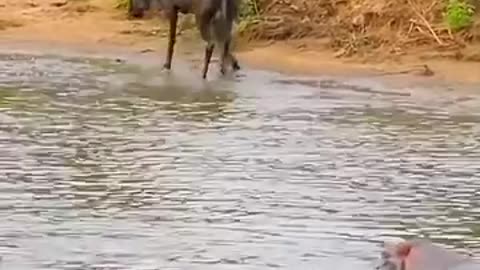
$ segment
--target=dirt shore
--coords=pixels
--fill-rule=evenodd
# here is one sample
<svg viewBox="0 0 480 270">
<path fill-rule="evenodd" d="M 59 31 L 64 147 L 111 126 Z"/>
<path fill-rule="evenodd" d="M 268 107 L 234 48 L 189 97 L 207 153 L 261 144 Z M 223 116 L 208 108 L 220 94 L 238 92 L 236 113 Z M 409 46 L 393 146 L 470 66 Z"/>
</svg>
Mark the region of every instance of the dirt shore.
<svg viewBox="0 0 480 270">
<path fill-rule="evenodd" d="M 115 9 L 115 0 L 6 0 L 0 7 L 0 43 L 28 42 L 32 44 L 36 42 L 47 42 L 53 46 L 71 45 L 88 47 L 99 46 L 118 46 L 144 53 L 163 51 L 166 41 L 167 29 L 165 23 L 158 19 L 146 20 L 127 20 L 124 11 Z M 459 61 L 447 58 L 435 59 L 425 59 L 425 54 L 416 53 L 393 60 L 377 59 L 336 58 L 334 53 L 325 46 L 320 39 L 303 39 L 289 42 L 266 43 L 254 42 L 241 45 L 237 53 L 240 60 L 253 67 L 289 73 L 312 75 L 333 74 L 368 74 L 376 76 L 392 76 L 410 74 L 435 80 L 439 79 L 443 80 L 473 83 L 480 83 L 480 62 L 470 61 Z M 178 42 L 179 50 L 186 52 L 190 50 L 185 44 L 199 44 L 191 47 L 199 47 L 200 42 L 187 42 L 193 38 L 186 30 Z M 180 24 L 180 29 L 189 27 L 190 21 L 186 20 Z"/>
</svg>

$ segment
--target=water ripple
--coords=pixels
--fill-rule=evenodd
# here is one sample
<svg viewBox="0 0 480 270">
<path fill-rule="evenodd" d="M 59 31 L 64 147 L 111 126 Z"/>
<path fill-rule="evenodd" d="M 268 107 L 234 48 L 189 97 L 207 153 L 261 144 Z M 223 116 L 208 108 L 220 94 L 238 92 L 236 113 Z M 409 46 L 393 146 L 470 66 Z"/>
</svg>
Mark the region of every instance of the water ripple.
<svg viewBox="0 0 480 270">
<path fill-rule="evenodd" d="M 455 248 L 480 251 L 480 182 L 476 179 L 480 172 L 478 95 L 465 97 L 440 89 L 427 97 L 426 90 L 393 90 L 332 80 L 279 79 L 272 75 L 259 81 L 215 82 L 194 88 L 181 81 L 160 80 L 155 84 L 130 67 L 107 61 L 14 55 L 1 55 L 0 60 L 0 180 L 0 246 L 1 264 L 9 269 L 206 269 L 311 269 L 323 266 L 338 269 L 370 269 L 378 255 L 378 242 L 386 237 L 427 236 Z M 125 81 L 124 73 L 132 75 Z"/>
</svg>

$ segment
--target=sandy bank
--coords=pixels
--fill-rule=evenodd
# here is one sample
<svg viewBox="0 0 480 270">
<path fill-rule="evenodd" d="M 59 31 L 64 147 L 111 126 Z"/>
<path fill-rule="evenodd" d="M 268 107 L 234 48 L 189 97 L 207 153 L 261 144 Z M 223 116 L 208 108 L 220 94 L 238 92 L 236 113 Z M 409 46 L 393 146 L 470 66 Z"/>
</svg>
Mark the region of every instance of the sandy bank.
<svg viewBox="0 0 480 270">
<path fill-rule="evenodd" d="M 158 20 L 136 21 L 126 20 L 122 11 L 114 9 L 114 0 L 75 1 L 71 3 L 60 0 L 35 1 L 31 0 L 7 0 L 5 4 L 0 5 L 0 37 L 0 43 L 8 44 L 23 43 L 34 47 L 36 42 L 47 44 L 51 47 L 68 45 L 82 47 L 109 46 L 124 47 L 130 50 L 145 53 L 155 53 L 161 62 L 166 40 L 166 25 Z M 402 75 L 421 77 L 427 80 L 443 80 L 474 83 L 480 82 L 480 62 L 457 61 L 450 59 L 425 59 L 424 54 L 413 54 L 391 61 L 383 61 L 338 58 L 318 40 L 300 40 L 300 41 L 276 43 L 257 43 L 243 44 L 237 54 L 240 60 L 245 64 L 253 67 L 289 73 L 312 75 L 342 74 L 346 75 L 354 73 L 372 76 L 391 77 Z M 192 39 L 187 30 L 178 41 L 178 52 L 194 54 L 201 57 L 199 46 L 186 46 L 197 42 L 188 42 Z M 188 28 L 188 21 L 184 21 L 180 28 Z"/>
</svg>

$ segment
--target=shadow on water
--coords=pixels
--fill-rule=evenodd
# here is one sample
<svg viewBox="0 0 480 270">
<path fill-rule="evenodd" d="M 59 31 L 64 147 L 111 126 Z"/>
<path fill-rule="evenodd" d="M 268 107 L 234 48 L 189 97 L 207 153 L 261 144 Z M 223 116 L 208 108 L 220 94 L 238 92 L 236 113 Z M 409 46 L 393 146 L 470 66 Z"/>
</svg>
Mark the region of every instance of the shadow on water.
<svg viewBox="0 0 480 270">
<path fill-rule="evenodd" d="M 265 72 L 247 71 L 248 79 L 198 79 L 196 71 L 159 72 L 157 67 L 146 68 L 116 61 L 48 56 L 2 55 L 0 59 L 0 178 L 0 249 L 3 266 L 9 269 L 255 269 L 306 269 L 322 267 L 340 269 L 372 269 L 382 239 L 403 236 L 426 236 L 459 249 L 480 250 L 478 238 L 480 215 L 478 175 L 480 171 L 478 142 L 479 96 L 473 93 L 466 97 L 441 88 L 432 95 L 421 89 L 390 89 L 375 83 L 359 83 L 346 80 L 289 78 Z"/>
</svg>

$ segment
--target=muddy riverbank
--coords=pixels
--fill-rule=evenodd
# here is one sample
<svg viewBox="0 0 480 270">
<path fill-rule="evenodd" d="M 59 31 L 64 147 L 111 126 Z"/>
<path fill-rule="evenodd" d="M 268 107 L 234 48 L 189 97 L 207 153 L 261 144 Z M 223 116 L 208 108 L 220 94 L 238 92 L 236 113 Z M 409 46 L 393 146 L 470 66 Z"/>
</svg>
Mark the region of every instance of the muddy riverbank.
<svg viewBox="0 0 480 270">
<path fill-rule="evenodd" d="M 354 64 L 348 65 L 333 61 L 321 63 L 322 69 L 310 70 L 307 62 L 303 63 L 297 58 L 293 57 L 294 64 L 287 61 L 282 61 L 283 65 L 272 65 L 273 59 L 269 60 L 272 55 L 266 52 L 259 56 L 249 52 L 240 53 L 238 58 L 242 61 L 243 67 L 235 76 L 241 78 L 248 76 L 253 76 L 252 81 L 264 71 L 271 72 L 284 76 L 298 76 L 305 79 L 322 79 L 355 80 L 373 82 L 377 83 L 383 87 L 391 87 L 410 95 L 418 86 L 426 89 L 447 88 L 459 93 L 476 93 L 480 85 L 477 80 L 456 80 L 459 78 L 443 77 L 438 75 L 425 77 L 413 74 L 411 72 L 386 74 L 384 69 L 374 68 L 367 65 Z M 200 75 L 202 56 L 198 46 L 178 46 L 178 57 L 174 62 L 174 68 L 168 72 L 162 69 L 164 50 L 149 50 L 145 52 L 143 46 L 127 46 L 120 44 L 81 44 L 53 41 L 26 40 L 20 41 L 0 41 L 0 51 L 5 54 L 11 54 L 30 55 L 39 57 L 48 56 L 75 58 L 87 58 L 113 62 L 137 65 L 141 67 L 148 68 L 159 75 L 170 74 L 174 77 L 182 77 L 189 78 L 198 83 L 203 83 L 199 79 Z M 216 60 L 214 59 L 212 70 L 209 76 L 209 80 L 218 80 L 220 76 Z M 422 71 L 420 67 L 415 66 L 413 70 Z M 428 93 L 435 95 L 434 91 L 429 90 Z M 292 65 L 298 65 L 294 69 Z M 286 56 L 286 60 L 291 59 Z"/>
<path fill-rule="evenodd" d="M 3 47 L 14 46 L 21 43 L 33 47 L 50 44 L 51 48 L 59 48 L 69 46 L 89 48 L 97 47 L 125 47 L 132 51 L 155 55 L 159 61 L 163 61 L 166 31 L 165 22 L 158 20 L 126 20 L 124 11 L 115 9 L 115 2 L 98 0 L 69 2 L 55 0 L 41 1 L 16 1 L 8 0 L 0 8 L 2 15 L 0 22 L 0 41 Z M 419 77 L 432 82 L 442 80 L 473 83 L 480 81 L 480 66 L 478 62 L 457 61 L 445 59 L 435 60 L 413 54 L 395 60 L 355 59 L 336 58 L 334 52 L 325 48 L 321 41 L 303 39 L 298 41 L 271 43 L 253 42 L 246 44 L 239 44 L 237 52 L 240 60 L 248 66 L 295 74 L 322 75 L 374 74 L 376 76 L 391 78 L 408 76 Z M 189 31 L 189 23 L 186 19 L 180 27 L 186 28 L 178 43 L 178 57 L 195 58 L 196 62 L 201 56 L 200 47 L 188 45 L 198 43 L 194 31 Z M 425 66 L 434 73 L 425 72 Z"/>
</svg>

